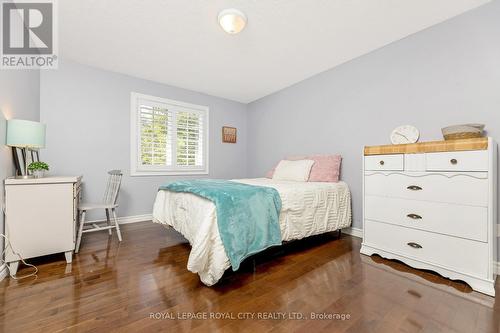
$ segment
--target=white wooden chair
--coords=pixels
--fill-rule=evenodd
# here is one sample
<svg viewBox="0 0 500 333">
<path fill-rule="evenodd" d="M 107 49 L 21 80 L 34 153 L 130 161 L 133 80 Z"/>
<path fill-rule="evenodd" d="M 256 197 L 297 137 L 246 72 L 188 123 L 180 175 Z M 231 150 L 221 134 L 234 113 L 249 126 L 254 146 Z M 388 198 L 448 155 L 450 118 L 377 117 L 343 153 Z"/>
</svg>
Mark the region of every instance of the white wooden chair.
<svg viewBox="0 0 500 333">
<path fill-rule="evenodd" d="M 116 208 L 118 207 L 117 200 L 120 188 L 122 176 L 121 170 L 114 170 L 107 172 L 109 174 L 102 203 L 84 203 L 80 204 L 78 209 L 79 215 L 79 227 L 75 252 L 78 254 L 83 233 L 86 233 L 98 231 L 108 230 L 109 235 L 113 234 L 111 229 L 116 228 L 117 235 L 120 242 L 122 241 L 120 229 L 116 215 Z M 87 210 L 104 209 L 106 213 L 106 225 L 99 225 L 94 222 L 86 222 L 85 217 Z M 84 228 L 84 224 L 93 223 L 88 228 Z M 113 216 L 113 224 L 110 219 L 110 210 Z"/>
</svg>

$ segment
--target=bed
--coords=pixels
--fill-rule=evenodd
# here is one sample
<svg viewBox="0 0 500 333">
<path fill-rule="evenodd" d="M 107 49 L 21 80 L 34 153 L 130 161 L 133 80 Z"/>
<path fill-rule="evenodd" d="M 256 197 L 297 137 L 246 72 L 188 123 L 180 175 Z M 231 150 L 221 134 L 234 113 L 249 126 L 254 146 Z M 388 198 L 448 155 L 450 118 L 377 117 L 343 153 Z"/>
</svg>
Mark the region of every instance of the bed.
<svg viewBox="0 0 500 333">
<path fill-rule="evenodd" d="M 281 207 L 279 215 L 279 226 L 282 241 L 295 240 L 345 228 L 351 226 L 351 198 L 349 189 L 346 183 L 341 181 L 335 183 L 321 182 L 303 182 L 276 180 L 263 178 L 239 179 L 232 182 L 273 188 L 278 192 L 281 199 Z M 218 282 L 224 273 L 231 265 L 219 233 L 215 203 L 196 194 L 159 190 L 156 197 L 153 210 L 153 222 L 162 224 L 179 232 L 187 239 L 192 247 L 186 268 L 193 273 L 197 273 L 204 284 L 210 286 Z"/>
</svg>

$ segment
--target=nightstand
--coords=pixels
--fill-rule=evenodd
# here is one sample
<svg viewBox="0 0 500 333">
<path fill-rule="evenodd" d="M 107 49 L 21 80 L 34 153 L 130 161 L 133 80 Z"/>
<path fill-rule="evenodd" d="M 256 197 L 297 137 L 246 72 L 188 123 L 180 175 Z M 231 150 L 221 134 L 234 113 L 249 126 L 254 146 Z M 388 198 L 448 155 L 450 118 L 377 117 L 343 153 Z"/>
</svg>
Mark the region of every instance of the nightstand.
<svg viewBox="0 0 500 333">
<path fill-rule="evenodd" d="M 11 274 L 16 274 L 19 263 L 19 258 L 13 251 L 17 252 L 24 259 L 64 252 L 67 263 L 71 263 L 76 240 L 77 212 L 80 193 L 81 176 L 74 177 L 48 177 L 36 179 L 21 179 L 9 178 L 5 180 L 5 199 L 6 203 L 5 216 L 5 233 L 13 248 L 6 249 L 5 260 L 9 265 Z"/>
</svg>

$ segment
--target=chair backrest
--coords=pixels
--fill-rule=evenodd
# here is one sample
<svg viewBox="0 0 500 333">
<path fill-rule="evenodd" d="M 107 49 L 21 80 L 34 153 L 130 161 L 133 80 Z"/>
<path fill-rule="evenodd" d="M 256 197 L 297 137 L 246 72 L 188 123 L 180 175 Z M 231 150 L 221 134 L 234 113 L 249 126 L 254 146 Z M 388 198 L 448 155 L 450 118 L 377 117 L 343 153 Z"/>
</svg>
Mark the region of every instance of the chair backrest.
<svg viewBox="0 0 500 333">
<path fill-rule="evenodd" d="M 108 172 L 108 177 L 104 195 L 103 202 L 103 203 L 108 204 L 115 204 L 117 201 L 118 196 L 120 188 L 122 176 L 122 174 L 121 170 L 112 170 Z"/>
</svg>

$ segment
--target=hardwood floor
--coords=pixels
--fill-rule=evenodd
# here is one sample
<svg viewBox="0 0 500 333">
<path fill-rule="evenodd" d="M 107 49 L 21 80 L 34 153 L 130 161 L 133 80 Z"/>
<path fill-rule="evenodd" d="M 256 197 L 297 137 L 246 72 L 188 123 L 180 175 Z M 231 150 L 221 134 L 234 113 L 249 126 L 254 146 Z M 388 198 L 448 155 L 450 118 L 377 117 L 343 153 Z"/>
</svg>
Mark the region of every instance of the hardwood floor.
<svg viewBox="0 0 500 333">
<path fill-rule="evenodd" d="M 151 222 L 123 225 L 122 231 L 124 240 L 120 245 L 114 234 L 110 239 L 105 232 L 86 235 L 83 240 L 80 254 L 75 256 L 73 264 L 66 265 L 63 254 L 31 260 L 39 269 L 38 277 L 17 281 L 6 277 L 0 284 L 0 332 L 162 332 L 301 332 L 499 332 L 500 306 L 496 299 L 471 291 L 465 283 L 451 281 L 429 272 L 414 270 L 400 263 L 359 254 L 360 239 L 345 235 L 338 239 L 336 233 L 315 237 L 274 248 L 247 260 L 237 272 L 228 272 L 216 286 L 208 287 L 201 284 L 197 276 L 185 269 L 190 247 L 178 233 Z M 177 317 L 202 316 L 232 316 L 236 318 L 183 320 Z M 311 313 L 344 316 L 344 319 L 311 319 Z M 285 313 L 287 318 L 266 319 L 262 316 L 279 316 L 278 312 Z M 19 275 L 29 272 L 29 268 L 21 268 Z M 246 315 L 250 319 L 237 319 Z"/>
</svg>

